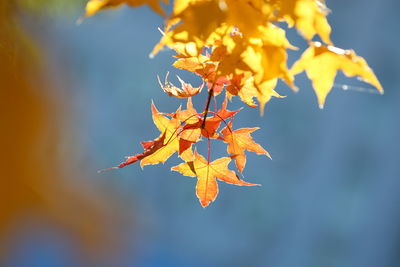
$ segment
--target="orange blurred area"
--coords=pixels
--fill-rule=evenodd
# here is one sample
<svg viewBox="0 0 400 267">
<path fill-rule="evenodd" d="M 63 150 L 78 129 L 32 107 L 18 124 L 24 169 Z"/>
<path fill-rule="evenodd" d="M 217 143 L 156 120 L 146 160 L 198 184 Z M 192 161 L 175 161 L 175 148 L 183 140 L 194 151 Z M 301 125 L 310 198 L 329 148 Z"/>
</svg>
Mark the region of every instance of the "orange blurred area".
<svg viewBox="0 0 400 267">
<path fill-rule="evenodd" d="M 9 245 L 19 230 L 18 225 L 29 225 L 29 219 L 43 221 L 55 228 L 67 233 L 88 261 L 112 255 L 121 240 L 112 230 L 117 224 L 120 231 L 129 224 L 130 230 L 132 221 L 128 216 L 122 216 L 110 199 L 92 185 L 85 184 L 84 174 L 79 171 L 73 159 L 77 149 L 71 142 L 63 145 L 68 147 L 60 154 L 61 136 L 67 135 L 65 127 L 60 127 L 62 122 L 68 119 L 68 105 L 56 94 L 41 67 L 41 49 L 25 35 L 17 20 L 18 6 L 12 1 L 0 1 L 0 119 L 1 123 L 0 138 L 1 153 L 0 158 L 1 179 L 0 194 L 0 252 L 3 257 L 8 253 Z"/>
</svg>

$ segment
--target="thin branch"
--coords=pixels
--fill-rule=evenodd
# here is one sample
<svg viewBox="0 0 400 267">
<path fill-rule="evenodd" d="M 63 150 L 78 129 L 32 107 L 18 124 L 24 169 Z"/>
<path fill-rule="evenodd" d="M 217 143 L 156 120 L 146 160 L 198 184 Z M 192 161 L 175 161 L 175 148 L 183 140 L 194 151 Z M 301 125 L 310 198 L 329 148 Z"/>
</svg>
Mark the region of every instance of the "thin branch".
<svg viewBox="0 0 400 267">
<path fill-rule="evenodd" d="M 203 130 L 205 127 L 206 119 L 209 111 L 209 107 L 211 102 L 212 95 L 213 97 L 214 88 L 216 81 L 214 81 L 211 88 L 208 93 L 207 101 L 205 106 L 204 113 L 203 121 L 201 127 Z"/>
<path fill-rule="evenodd" d="M 218 64 L 215 70 L 215 77 L 211 88 L 208 93 L 207 101 L 205 106 L 204 113 L 203 121 L 201 127 L 203 130 L 205 127 L 206 119 L 208 114 L 210 105 L 211 99 L 214 95 L 214 88 L 218 79 L 217 74 L 219 66 Z"/>
</svg>

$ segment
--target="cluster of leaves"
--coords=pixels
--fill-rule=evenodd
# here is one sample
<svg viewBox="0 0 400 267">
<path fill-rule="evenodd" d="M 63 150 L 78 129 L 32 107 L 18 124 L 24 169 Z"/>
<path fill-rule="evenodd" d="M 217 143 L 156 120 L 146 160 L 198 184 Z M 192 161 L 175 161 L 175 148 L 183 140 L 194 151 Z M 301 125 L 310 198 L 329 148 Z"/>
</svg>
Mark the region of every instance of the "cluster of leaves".
<svg viewBox="0 0 400 267">
<path fill-rule="evenodd" d="M 141 166 L 163 163 L 175 152 L 185 162 L 171 169 L 177 171 L 187 176 L 197 177 L 196 193 L 203 207 L 207 206 L 210 202 L 214 201 L 218 193 L 218 187 L 216 179 L 232 184 L 239 185 L 255 185 L 243 181 L 235 171 L 229 169 L 228 165 L 233 158 L 240 174 L 245 167 L 246 161 L 245 149 L 259 154 L 263 154 L 269 156 L 268 152 L 259 145 L 254 142 L 250 134 L 258 128 L 244 128 L 233 131 L 232 126 L 234 115 L 240 110 L 232 111 L 227 110 L 227 100 L 224 101 L 220 109 L 216 112 L 206 111 L 202 113 L 198 113 L 194 107 L 190 96 L 187 101 L 186 109 L 179 108 L 176 112 L 169 114 L 163 113 L 158 111 L 154 104 L 151 105 L 153 122 L 160 132 L 160 136 L 154 140 L 142 142 L 144 152 L 127 158 L 126 161 L 113 168 L 121 168 L 139 161 Z M 227 143 L 227 151 L 230 156 L 221 158 L 211 162 L 211 150 L 210 143 L 211 139 L 221 140 Z M 193 150 L 193 145 L 199 142 L 203 138 L 208 139 L 208 154 L 206 159 L 198 153 L 196 149 Z M 220 130 L 222 123 L 225 127 Z M 206 117 L 211 112 L 212 116 Z M 169 86 L 164 90 L 170 90 Z"/>
<path fill-rule="evenodd" d="M 171 14 L 166 16 L 159 0 L 90 0 L 87 5 L 86 16 L 90 16 L 102 9 L 127 4 L 134 7 L 147 4 L 155 11 L 166 18 L 165 27 L 161 41 L 153 48 L 152 57 L 165 47 L 175 50 L 177 59 L 172 66 L 198 74 L 204 83 L 196 88 L 180 79 L 181 87 L 177 87 L 166 80 L 161 86 L 168 95 L 179 98 L 188 98 L 187 109 L 170 114 L 159 113 L 152 105 L 153 119 L 161 134 L 157 139 L 143 143 L 144 152 L 128 158 L 119 168 L 140 160 L 141 166 L 163 162 L 176 151 L 185 162 L 173 168 L 185 175 L 198 177 L 197 194 L 203 206 L 207 206 L 217 195 L 216 179 L 239 185 L 252 185 L 242 181 L 236 173 L 228 169 L 228 163 L 234 158 L 238 172 L 242 173 L 246 160 L 244 151 L 248 150 L 267 155 L 266 151 L 252 140 L 250 133 L 256 129 L 232 129 L 233 116 L 239 111 L 228 111 L 226 98 L 220 110 L 209 112 L 210 100 L 225 90 L 227 99 L 237 96 L 250 107 L 259 106 L 262 114 L 265 104 L 273 97 L 283 97 L 275 91 L 279 79 L 283 81 L 294 91 L 298 90 L 295 84 L 295 75 L 305 71 L 312 83 L 320 108 L 324 105 L 326 97 L 333 87 L 335 77 L 339 70 L 349 77 L 358 76 L 364 81 L 376 87 L 379 92 L 383 93 L 383 89 L 378 80 L 363 58 L 356 55 L 354 51 L 342 49 L 334 46 L 330 38 L 331 28 L 326 18 L 329 11 L 322 0 L 175 0 Z M 192 147 L 203 137 L 207 139 L 220 139 L 228 144 L 228 156 L 211 162 L 209 144 L 207 160 Z M 298 49 L 287 40 L 284 25 L 295 28 L 308 42 L 309 46 L 291 68 L 287 68 L 287 51 Z M 191 97 L 199 93 L 204 86 L 209 90 L 204 110 L 200 114 L 193 108 Z M 321 41 L 312 41 L 317 35 Z M 219 131 L 220 124 L 224 124 L 224 128 Z"/>
</svg>

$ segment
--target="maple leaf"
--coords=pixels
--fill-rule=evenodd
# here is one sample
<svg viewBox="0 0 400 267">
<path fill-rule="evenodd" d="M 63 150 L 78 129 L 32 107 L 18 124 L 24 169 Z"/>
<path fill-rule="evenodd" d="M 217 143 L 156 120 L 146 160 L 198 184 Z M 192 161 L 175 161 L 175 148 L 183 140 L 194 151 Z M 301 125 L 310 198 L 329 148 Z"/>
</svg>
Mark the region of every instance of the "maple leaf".
<svg viewBox="0 0 400 267">
<path fill-rule="evenodd" d="M 241 100 L 251 107 L 257 107 L 257 105 L 254 101 L 253 98 L 257 99 L 259 103 L 260 113 L 262 115 L 264 114 L 265 104 L 273 97 L 281 98 L 285 97 L 279 94 L 274 90 L 276 86 L 278 80 L 276 79 L 265 81 L 259 84 L 255 83 L 254 78 L 247 73 L 244 73 L 240 75 L 234 75 L 233 78 L 229 79 L 228 86 L 227 85 L 228 97 L 230 98 L 234 95 L 239 96 Z"/>
<path fill-rule="evenodd" d="M 144 158 L 140 162 L 140 166 L 151 165 L 160 163 L 164 163 L 170 156 L 176 152 L 179 152 L 180 157 L 185 160 L 187 159 L 191 159 L 189 150 L 180 149 L 180 144 L 178 134 L 178 129 L 181 125 L 179 120 L 175 118 L 168 118 L 162 113 L 157 110 L 154 104 L 151 105 L 153 121 L 163 136 L 164 133 L 165 135 L 164 145 L 158 149 L 158 150 Z"/>
<path fill-rule="evenodd" d="M 164 147 L 165 135 L 166 137 L 165 133 L 158 138 L 154 140 L 141 142 L 142 146 L 146 150 L 142 153 L 127 157 L 126 161 L 122 162 L 117 166 L 101 170 L 98 172 L 102 172 L 107 171 L 113 169 L 122 168 L 129 165 L 141 160 L 154 153 L 163 147 Z"/>
<path fill-rule="evenodd" d="M 189 71 L 197 74 L 204 78 L 208 77 L 210 75 L 209 74 L 205 72 L 206 64 L 207 59 L 208 61 L 208 57 L 199 56 L 191 57 L 193 56 L 186 57 L 182 57 L 178 55 L 178 59 L 173 63 L 173 66 L 177 68 L 187 70 Z"/>
<path fill-rule="evenodd" d="M 270 4 L 266 3 L 268 1 L 250 0 L 246 1 L 226 0 L 226 6 L 225 10 L 227 14 L 226 23 L 230 25 L 236 26 L 245 35 L 252 36 L 257 35 L 258 27 L 266 22 L 270 17 L 272 13 L 272 8 Z"/>
<path fill-rule="evenodd" d="M 199 87 L 195 88 L 190 84 L 185 82 L 178 76 L 177 77 L 181 84 L 182 89 L 180 89 L 171 83 L 167 80 L 168 76 L 168 72 L 165 78 L 164 86 L 161 82 L 158 76 L 157 75 L 158 81 L 159 83 L 164 92 L 165 92 L 170 96 L 172 96 L 178 98 L 187 98 L 193 96 L 197 94 L 202 90 L 204 83 L 202 83 Z"/>
<path fill-rule="evenodd" d="M 166 23 L 165 33 L 157 46 L 153 50 L 151 54 L 154 55 L 164 46 L 172 48 L 177 44 L 182 43 L 184 44 L 190 42 L 194 43 L 198 50 L 201 50 L 207 43 L 211 43 L 214 38 L 213 37 L 216 30 L 223 22 L 226 14 L 219 8 L 219 1 L 211 0 L 213 1 L 197 0 L 174 0 L 174 7 L 171 16 Z"/>
<path fill-rule="evenodd" d="M 165 15 L 165 13 L 160 4 L 160 0 L 91 0 L 87 3 L 86 7 L 86 11 L 85 16 L 87 17 L 91 16 L 95 14 L 99 11 L 106 8 L 118 7 L 119 6 L 125 4 L 129 5 L 133 7 L 137 7 L 146 4 L 150 6 L 154 11 L 163 16 Z M 168 0 L 164 0 L 164 3 L 168 4 Z"/>
<path fill-rule="evenodd" d="M 331 44 L 330 36 L 331 28 L 326 18 L 328 11 L 324 1 L 318 0 L 270 0 L 273 2 L 278 2 L 274 4 L 278 11 L 278 16 L 282 16 L 291 28 L 294 25 L 307 40 L 311 40 L 317 33 L 326 44 Z"/>
<path fill-rule="evenodd" d="M 152 102 L 151 108 L 153 121 L 161 133 L 159 137 L 151 141 L 146 141 L 141 143 L 145 151 L 142 153 L 127 157 L 127 160 L 114 167 L 102 170 L 99 172 L 107 171 L 112 169 L 121 168 L 139 161 L 141 166 L 163 163 L 172 155 L 176 152 L 178 152 L 180 157 L 185 161 L 189 161 L 193 159 L 192 152 L 190 148 L 192 144 L 181 140 L 178 135 L 179 129 L 181 125 L 179 120 L 175 118 L 168 119 L 163 113 L 159 112 Z"/>
<path fill-rule="evenodd" d="M 177 68 L 187 70 L 196 74 L 200 76 L 203 80 L 207 82 L 208 85 L 214 83 L 216 76 L 216 71 L 218 63 L 216 62 L 212 62 L 209 56 L 202 55 L 194 56 L 185 56 L 181 54 L 177 54 L 178 59 L 174 62 L 173 66 Z"/>
<path fill-rule="evenodd" d="M 313 87 L 318 99 L 319 107 L 323 109 L 326 97 L 331 90 L 338 70 L 341 70 L 347 77 L 359 76 L 366 82 L 376 87 L 379 92 L 383 94 L 383 89 L 375 75 L 366 62 L 362 57 L 357 56 L 353 50 L 345 50 L 329 45 L 324 45 L 319 42 L 313 42 L 310 46 L 303 54 L 299 60 L 293 64 L 291 71 L 293 74 L 297 74 L 305 70 L 307 75 L 312 81 Z"/>
<path fill-rule="evenodd" d="M 218 75 L 226 75 L 228 81 L 228 85 L 227 89 L 231 95 L 237 95 L 248 105 L 254 107 L 255 105 L 253 98 L 256 98 L 260 104 L 260 112 L 263 113 L 265 104 L 273 97 L 282 97 L 274 90 L 278 79 L 279 78 L 283 79 L 293 90 L 298 90 L 294 84 L 294 77 L 288 70 L 286 64 L 287 56 L 286 49 L 298 49 L 292 46 L 286 38 L 284 30 L 270 23 L 264 26 L 260 25 L 252 36 L 248 37 L 236 34 L 232 34 L 224 37 L 221 45 L 218 45 L 212 52 L 211 59 L 220 60 L 218 67 Z"/>
<path fill-rule="evenodd" d="M 271 158 L 270 154 L 263 148 L 259 144 L 255 143 L 251 136 L 251 133 L 260 128 L 243 128 L 232 131 L 232 121 L 230 121 L 226 127 L 221 130 L 223 137 L 221 138 L 224 142 L 228 143 L 227 152 L 232 155 L 235 155 L 235 162 L 239 172 L 242 172 L 244 168 L 246 163 L 246 159 L 245 150 L 251 151 L 256 153 L 265 155 Z"/>
<path fill-rule="evenodd" d="M 211 60 L 219 61 L 218 68 L 218 76 L 226 76 L 236 72 L 251 71 L 251 67 L 245 61 L 245 56 L 244 52 L 247 48 L 249 44 L 246 38 L 239 34 L 235 33 L 236 34 L 228 34 L 222 37 L 220 43 L 215 44 L 214 48 L 211 55 Z"/>
<path fill-rule="evenodd" d="M 218 188 L 217 179 L 232 184 L 242 186 L 253 186 L 258 184 L 248 183 L 238 178 L 237 174 L 233 171 L 228 169 L 228 165 L 231 161 L 231 157 L 226 157 L 220 158 L 210 163 L 202 156 L 195 151 L 193 161 L 186 162 L 171 168 L 171 170 L 177 171 L 186 176 L 197 177 L 196 194 L 202 206 L 205 207 L 215 200 L 218 194 Z"/>
</svg>

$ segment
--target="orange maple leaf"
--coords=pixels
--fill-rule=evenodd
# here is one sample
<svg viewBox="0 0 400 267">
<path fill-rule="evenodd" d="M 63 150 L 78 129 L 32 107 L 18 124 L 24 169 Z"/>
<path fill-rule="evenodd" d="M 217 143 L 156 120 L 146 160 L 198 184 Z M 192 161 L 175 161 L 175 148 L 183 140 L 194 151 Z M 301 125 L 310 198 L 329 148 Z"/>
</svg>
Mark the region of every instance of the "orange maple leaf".
<svg viewBox="0 0 400 267">
<path fill-rule="evenodd" d="M 250 134 L 260 128 L 243 128 L 232 131 L 232 121 L 230 121 L 226 127 L 221 130 L 223 137 L 221 138 L 224 142 L 228 143 L 227 152 L 232 155 L 235 155 L 235 162 L 239 172 L 242 172 L 244 168 L 246 163 L 246 159 L 245 150 L 252 151 L 258 154 L 262 154 L 267 156 L 271 158 L 270 154 L 261 146 L 259 144 L 255 143 Z"/>
<path fill-rule="evenodd" d="M 186 162 L 171 168 L 171 170 L 177 171 L 186 176 L 197 177 L 196 194 L 202 206 L 205 207 L 215 200 L 218 194 L 218 185 L 216 179 L 232 184 L 242 186 L 253 186 L 258 184 L 248 183 L 240 179 L 234 171 L 228 169 L 228 165 L 231 161 L 231 157 L 226 157 L 220 158 L 210 163 L 202 156 L 195 151 L 194 154 L 194 161 Z"/>
</svg>

